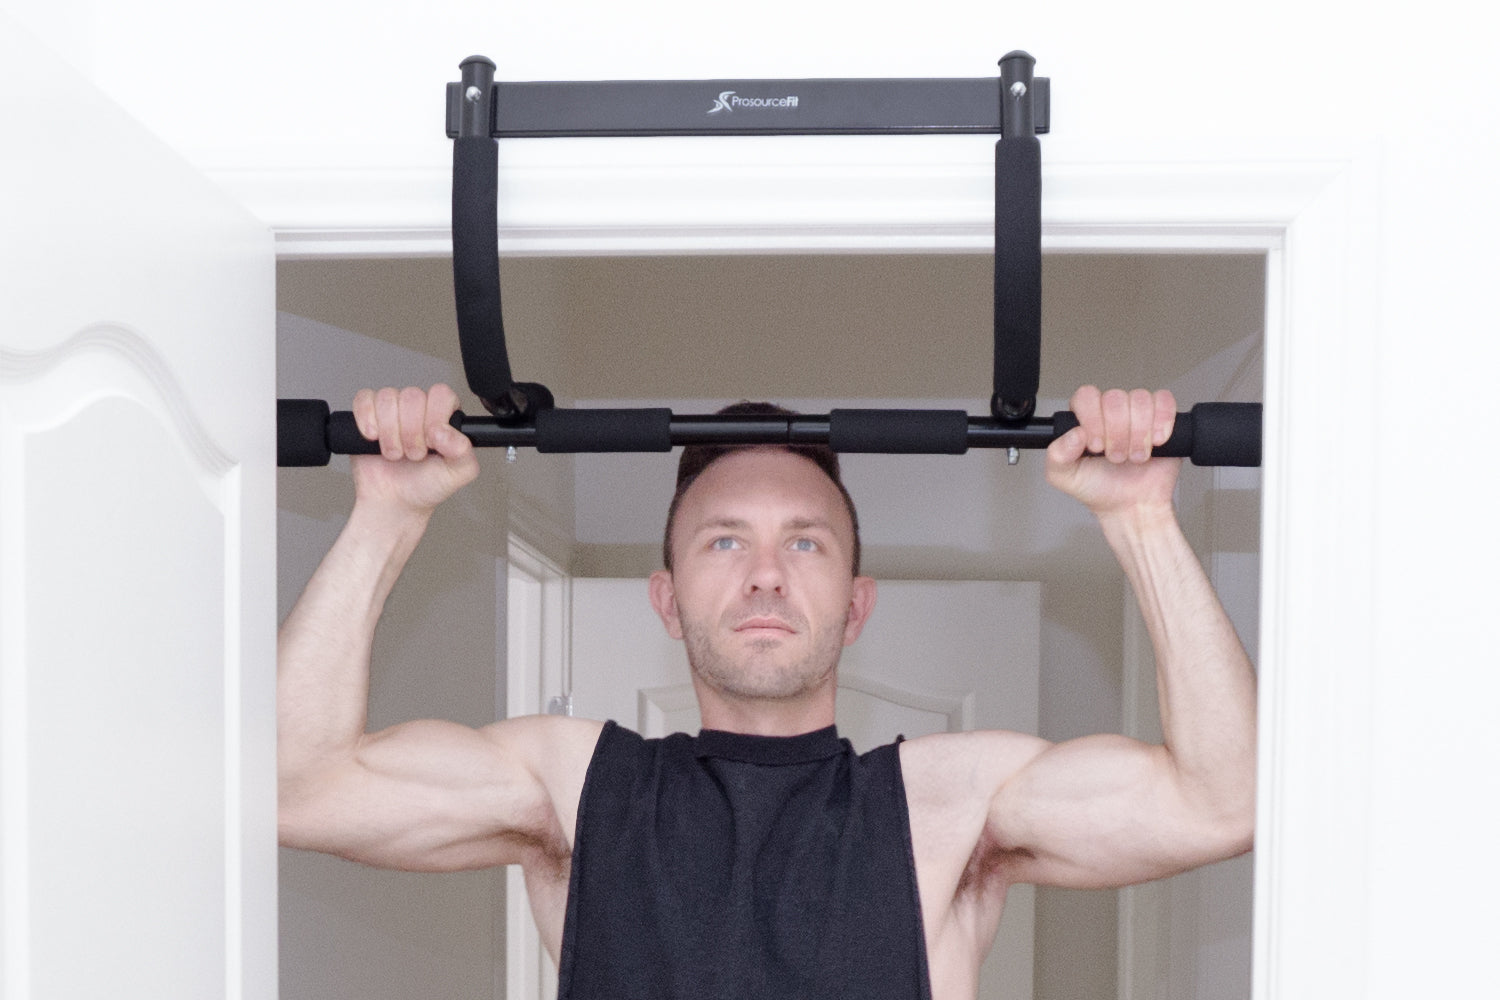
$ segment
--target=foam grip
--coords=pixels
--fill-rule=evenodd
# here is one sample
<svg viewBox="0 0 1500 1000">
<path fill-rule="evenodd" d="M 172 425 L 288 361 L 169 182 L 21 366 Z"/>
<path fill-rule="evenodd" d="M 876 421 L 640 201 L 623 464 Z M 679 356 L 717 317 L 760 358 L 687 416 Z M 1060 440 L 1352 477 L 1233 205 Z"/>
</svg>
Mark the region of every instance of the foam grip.
<svg viewBox="0 0 1500 1000">
<path fill-rule="evenodd" d="M 374 455 L 381 454 L 379 442 L 366 439 L 360 430 L 351 411 L 338 411 L 327 415 L 325 435 L 329 451 L 336 454 L 351 455 Z M 466 418 L 462 410 L 453 412 L 448 423 L 457 430 L 463 431 L 462 425 Z"/>
<path fill-rule="evenodd" d="M 326 401 L 310 399 L 277 399 L 277 463 L 279 467 L 311 467 L 328 465 L 330 453 L 325 434 L 325 430 L 329 414 L 329 407 Z"/>
<path fill-rule="evenodd" d="M 470 389 L 482 399 L 499 399 L 511 388 L 512 376 L 504 339 L 499 275 L 497 201 L 498 146 L 488 135 L 457 138 L 453 147 L 452 212 L 453 270 L 456 313 L 463 364 Z"/>
<path fill-rule="evenodd" d="M 960 410 L 906 410 L 834 409 L 829 414 L 829 447 L 838 452 L 902 454 L 961 454 L 967 451 L 968 414 Z"/>
<path fill-rule="evenodd" d="M 1262 460 L 1262 405 L 1257 403 L 1220 403 L 1197 403 L 1190 412 L 1177 414 L 1172 434 L 1166 442 L 1152 450 L 1154 455 L 1166 457 L 1188 457 L 1195 466 L 1215 466 L 1258 467 Z M 1053 432 L 1058 438 L 1078 425 L 1077 417 L 1070 411 L 1061 411 L 1053 415 Z"/>
<path fill-rule="evenodd" d="M 1193 442 L 1190 455 L 1194 465 L 1214 466 L 1259 467 L 1262 461 L 1262 405 L 1257 403 L 1200 403 L 1193 407 Z"/>
<path fill-rule="evenodd" d="M 330 414 L 326 423 L 326 438 L 331 452 L 345 455 L 380 454 L 379 442 L 366 439 L 360 431 L 351 411 L 340 411 Z"/>
<path fill-rule="evenodd" d="M 668 452 L 672 450 L 671 430 L 672 410 L 665 408 L 601 409 L 544 409 L 535 416 L 536 450 L 540 453 Z"/>
</svg>

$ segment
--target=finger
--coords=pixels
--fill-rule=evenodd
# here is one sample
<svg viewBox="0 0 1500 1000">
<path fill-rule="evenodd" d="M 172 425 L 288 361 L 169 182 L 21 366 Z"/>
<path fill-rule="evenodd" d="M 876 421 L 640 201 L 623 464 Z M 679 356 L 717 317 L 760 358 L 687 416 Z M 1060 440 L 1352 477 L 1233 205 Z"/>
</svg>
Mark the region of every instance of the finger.
<svg viewBox="0 0 1500 1000">
<path fill-rule="evenodd" d="M 427 395 L 426 437 L 428 445 L 448 458 L 455 458 L 472 446 L 468 438 L 449 424 L 450 419 L 459 408 L 459 396 L 448 386 L 442 383 L 433 386 Z"/>
<path fill-rule="evenodd" d="M 1129 460 L 1134 463 L 1143 463 L 1149 459 L 1154 428 L 1155 404 L 1151 393 L 1143 389 L 1135 389 L 1129 395 L 1130 422 L 1129 439 Z"/>
<path fill-rule="evenodd" d="M 1097 454 L 1104 451 L 1104 433 L 1100 390 L 1092 385 L 1085 385 L 1076 390 L 1070 400 L 1070 406 L 1084 431 L 1087 450 Z"/>
<path fill-rule="evenodd" d="M 1076 426 L 1052 441 L 1045 452 L 1049 476 L 1064 472 L 1066 468 L 1075 464 L 1085 455 L 1087 444 L 1087 434 L 1081 426 Z"/>
<path fill-rule="evenodd" d="M 400 438 L 399 397 L 396 389 L 387 387 L 375 392 L 375 413 L 377 424 L 377 438 L 380 442 L 382 455 L 389 460 L 399 460 L 404 453 Z"/>
<path fill-rule="evenodd" d="M 1103 419 L 1103 453 L 1110 462 L 1118 464 L 1124 462 L 1129 455 L 1130 445 L 1130 398 L 1123 390 L 1111 389 L 1104 393 L 1101 400 Z"/>
<path fill-rule="evenodd" d="M 427 457 L 428 450 L 425 429 L 426 422 L 427 396 L 422 390 L 414 387 L 408 387 L 401 390 L 399 397 L 400 425 L 400 440 L 403 453 L 408 460 L 419 461 Z"/>
<path fill-rule="evenodd" d="M 375 412 L 375 391 L 367 388 L 358 391 L 354 397 L 352 408 L 356 425 L 362 436 L 371 441 L 377 440 L 379 435 L 379 427 Z"/>
<path fill-rule="evenodd" d="M 1158 390 L 1153 395 L 1155 412 L 1153 429 L 1153 446 L 1160 446 L 1169 439 L 1175 426 L 1176 404 L 1174 395 L 1168 390 Z"/>
</svg>

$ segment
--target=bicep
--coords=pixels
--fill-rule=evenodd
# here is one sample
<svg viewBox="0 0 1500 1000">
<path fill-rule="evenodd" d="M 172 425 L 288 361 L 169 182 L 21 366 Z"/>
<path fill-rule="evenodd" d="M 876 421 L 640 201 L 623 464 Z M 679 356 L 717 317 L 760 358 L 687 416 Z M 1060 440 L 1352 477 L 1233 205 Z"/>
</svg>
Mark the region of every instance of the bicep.
<svg viewBox="0 0 1500 1000">
<path fill-rule="evenodd" d="M 1117 887 L 1163 877 L 1239 852 L 1185 795 L 1166 748 L 1112 735 L 1099 735 L 1039 747 L 1036 755 L 1003 782 L 992 797 L 986 826 L 989 840 L 1005 857 L 1011 881 L 1077 888 Z"/>
<path fill-rule="evenodd" d="M 453 870 L 522 862 L 528 852 L 547 848 L 560 834 L 555 797 L 562 792 L 553 761 L 570 757 L 557 743 L 577 742 L 580 735 L 559 724 L 580 721 L 516 719 L 477 729 L 435 719 L 404 723 L 362 738 L 353 754 L 304 779 L 304 787 L 282 797 L 282 843 L 332 853 L 377 866 L 417 870 Z"/>
</svg>

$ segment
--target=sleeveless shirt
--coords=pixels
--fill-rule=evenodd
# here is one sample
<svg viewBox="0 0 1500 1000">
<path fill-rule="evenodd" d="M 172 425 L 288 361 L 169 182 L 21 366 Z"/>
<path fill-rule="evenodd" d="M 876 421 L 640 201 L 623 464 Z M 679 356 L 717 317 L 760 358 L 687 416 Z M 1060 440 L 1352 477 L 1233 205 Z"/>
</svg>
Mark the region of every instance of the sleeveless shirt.
<svg viewBox="0 0 1500 1000">
<path fill-rule="evenodd" d="M 559 971 L 559 1000 L 884 1000 L 930 1000 L 930 985 L 898 743 L 858 756 L 833 727 L 794 737 L 763 737 L 712 731 L 649 740 L 609 722 L 599 737 L 580 798 Z"/>
</svg>

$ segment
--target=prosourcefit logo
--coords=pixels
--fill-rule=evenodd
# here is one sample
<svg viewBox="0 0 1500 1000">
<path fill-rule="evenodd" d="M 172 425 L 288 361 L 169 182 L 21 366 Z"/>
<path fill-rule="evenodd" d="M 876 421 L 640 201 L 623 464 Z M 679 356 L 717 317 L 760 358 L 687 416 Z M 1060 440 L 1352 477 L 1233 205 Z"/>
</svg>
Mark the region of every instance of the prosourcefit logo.
<svg viewBox="0 0 1500 1000">
<path fill-rule="evenodd" d="M 794 109 L 798 107 L 799 99 L 796 95 L 772 98 L 748 98 L 737 96 L 737 91 L 725 91 L 718 96 L 712 107 L 708 110 L 707 114 L 731 113 L 738 108 L 769 108 Z"/>
</svg>

